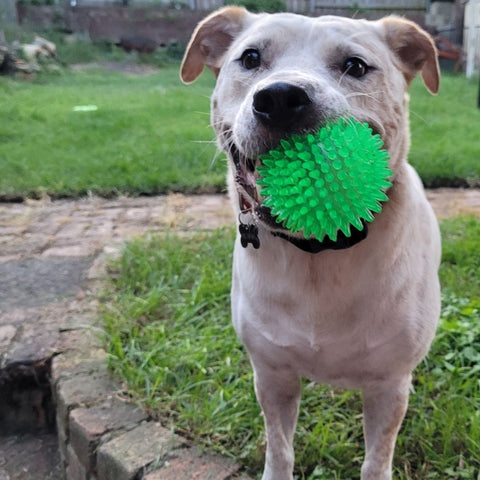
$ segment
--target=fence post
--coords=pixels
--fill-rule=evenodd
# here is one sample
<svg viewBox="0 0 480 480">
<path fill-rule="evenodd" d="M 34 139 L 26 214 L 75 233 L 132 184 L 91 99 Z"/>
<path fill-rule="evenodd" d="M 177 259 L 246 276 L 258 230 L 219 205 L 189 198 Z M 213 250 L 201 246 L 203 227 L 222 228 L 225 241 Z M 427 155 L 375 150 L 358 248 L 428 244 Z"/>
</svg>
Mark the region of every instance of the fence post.
<svg viewBox="0 0 480 480">
<path fill-rule="evenodd" d="M 468 37 L 468 41 L 467 43 L 468 47 L 466 65 L 466 77 L 470 78 L 473 76 L 475 68 L 475 60 L 477 44 L 477 11 L 479 2 L 474 0 L 470 0 L 469 3 L 470 10 L 469 14 Z"/>
</svg>

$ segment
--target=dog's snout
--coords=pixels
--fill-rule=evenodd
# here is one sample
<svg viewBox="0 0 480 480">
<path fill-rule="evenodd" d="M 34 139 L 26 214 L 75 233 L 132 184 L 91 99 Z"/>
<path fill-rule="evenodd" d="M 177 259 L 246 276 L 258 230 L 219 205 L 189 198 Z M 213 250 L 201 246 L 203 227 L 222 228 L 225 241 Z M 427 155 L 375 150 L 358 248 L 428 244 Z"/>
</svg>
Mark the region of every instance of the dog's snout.
<svg viewBox="0 0 480 480">
<path fill-rule="evenodd" d="M 300 87 L 284 82 L 278 82 L 270 85 L 255 93 L 252 107 L 255 117 L 265 126 L 290 130 L 292 126 L 297 124 L 310 108 L 312 101 L 306 91 Z"/>
</svg>

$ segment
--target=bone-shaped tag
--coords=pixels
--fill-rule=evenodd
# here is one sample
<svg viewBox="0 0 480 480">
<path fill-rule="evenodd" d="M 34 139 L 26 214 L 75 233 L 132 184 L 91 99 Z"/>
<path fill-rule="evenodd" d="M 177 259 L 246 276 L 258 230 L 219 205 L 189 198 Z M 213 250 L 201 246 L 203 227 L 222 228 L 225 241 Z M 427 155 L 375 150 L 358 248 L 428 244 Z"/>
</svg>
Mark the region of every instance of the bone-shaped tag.
<svg viewBox="0 0 480 480">
<path fill-rule="evenodd" d="M 246 224 L 239 222 L 239 229 L 240 237 L 242 247 L 245 248 L 251 243 L 254 248 L 257 249 L 260 247 L 260 241 L 258 237 L 258 227 L 254 224 Z"/>
</svg>

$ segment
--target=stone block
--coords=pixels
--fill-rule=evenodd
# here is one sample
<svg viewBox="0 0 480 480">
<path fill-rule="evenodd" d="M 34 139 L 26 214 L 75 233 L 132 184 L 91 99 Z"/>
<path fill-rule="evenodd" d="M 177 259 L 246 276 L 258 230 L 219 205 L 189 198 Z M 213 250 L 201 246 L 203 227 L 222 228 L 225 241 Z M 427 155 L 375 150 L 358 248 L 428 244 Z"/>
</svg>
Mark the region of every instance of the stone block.
<svg viewBox="0 0 480 480">
<path fill-rule="evenodd" d="M 78 318 L 78 315 L 72 315 L 72 317 L 66 319 L 63 326 L 64 330 L 60 332 L 58 346 L 58 350 L 62 352 L 67 352 L 71 351 L 80 352 L 88 352 L 96 348 L 100 348 L 102 344 L 100 337 L 94 330 L 84 326 L 83 329 L 74 323 L 75 319 L 79 322 L 83 321 L 85 325 L 93 320 L 90 318 Z M 91 317 L 95 315 L 94 311 L 91 315 Z"/>
<path fill-rule="evenodd" d="M 88 408 L 78 408 L 71 411 L 69 420 L 70 442 L 78 458 L 88 472 L 94 472 L 96 468 L 96 459 L 95 454 L 98 445 L 103 436 L 110 432 L 122 429 L 130 430 L 137 426 L 140 422 L 146 419 L 147 415 L 140 409 L 136 406 L 116 399 L 110 399 L 96 406 Z"/>
<path fill-rule="evenodd" d="M 108 397 L 114 394 L 116 389 L 112 380 L 108 373 L 102 371 L 86 374 L 73 375 L 73 377 L 64 379 L 59 381 L 56 387 L 57 417 L 62 424 L 67 424 L 69 411 L 75 408 L 87 405 L 91 406 Z"/>
<path fill-rule="evenodd" d="M 91 223 L 82 218 L 78 219 L 78 218 L 70 223 L 63 225 L 55 235 L 57 239 L 61 238 L 74 239 L 82 238 L 92 226 Z"/>
<path fill-rule="evenodd" d="M 233 460 L 215 455 L 205 453 L 195 448 L 179 450 L 174 453 L 175 457 L 167 460 L 162 468 L 145 476 L 143 480 L 229 480 L 236 477 L 240 467 Z M 249 477 L 242 477 L 246 480 Z"/>
<path fill-rule="evenodd" d="M 5 367 L 10 367 L 16 365 L 28 365 L 42 362 L 51 357 L 56 351 L 56 346 L 59 334 L 58 329 L 53 325 L 43 325 L 30 325 L 28 329 L 24 328 L 22 334 L 18 336 L 12 344 L 11 348 L 4 357 L 3 363 Z"/>
<path fill-rule="evenodd" d="M 102 349 L 92 349 L 89 353 L 75 352 L 68 352 L 68 353 L 55 356 L 52 361 L 51 376 L 51 384 L 54 385 L 60 380 L 67 379 L 79 374 L 108 373 L 107 365 L 106 352 Z"/>
<path fill-rule="evenodd" d="M 140 472 L 149 465 L 166 457 L 175 449 L 181 446 L 181 439 L 155 422 L 146 422 L 132 430 L 117 437 L 101 446 L 97 452 L 97 474 L 98 480 L 134 480 Z"/>
</svg>

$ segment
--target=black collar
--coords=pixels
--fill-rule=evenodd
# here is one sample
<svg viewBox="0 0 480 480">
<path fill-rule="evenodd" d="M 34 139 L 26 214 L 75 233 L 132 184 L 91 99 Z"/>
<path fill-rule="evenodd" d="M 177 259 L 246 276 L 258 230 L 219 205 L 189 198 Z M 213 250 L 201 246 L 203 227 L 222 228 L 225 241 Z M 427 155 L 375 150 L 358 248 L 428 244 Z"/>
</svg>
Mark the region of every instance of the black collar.
<svg viewBox="0 0 480 480">
<path fill-rule="evenodd" d="M 327 249 L 338 250 L 350 248 L 365 239 L 368 233 L 368 228 L 366 223 L 362 219 L 363 229 L 359 230 L 352 226 L 351 231 L 351 235 L 349 238 L 339 230 L 336 242 L 327 237 L 322 241 L 315 239 L 304 239 L 291 236 L 281 232 L 272 232 L 273 236 L 278 237 L 290 243 L 304 252 L 315 254 Z M 241 241 L 241 245 L 246 249 L 250 243 L 257 250 L 260 246 L 260 241 L 258 237 L 258 227 L 254 224 L 245 224 L 239 221 L 239 232 Z"/>
<path fill-rule="evenodd" d="M 336 242 L 326 236 L 322 242 L 316 239 L 306 239 L 294 237 L 280 232 L 272 232 L 272 235 L 283 239 L 289 242 L 296 247 L 305 252 L 315 254 L 327 249 L 337 250 L 346 249 L 352 247 L 366 238 L 368 233 L 368 228 L 366 222 L 362 221 L 363 229 L 359 230 L 352 226 L 351 229 L 351 235 L 349 238 L 339 230 Z"/>
<path fill-rule="evenodd" d="M 350 248 L 365 239 L 368 234 L 368 230 L 367 223 L 362 219 L 363 230 L 359 230 L 352 225 L 350 237 L 347 237 L 342 231 L 338 230 L 337 240 L 333 241 L 326 235 L 322 241 L 313 238 L 307 239 L 295 237 L 282 232 L 277 231 L 271 232 L 273 236 L 280 238 L 290 243 L 304 252 L 315 254 L 325 250 L 340 250 Z M 241 245 L 246 249 L 250 243 L 257 250 L 260 246 L 260 241 L 258 237 L 258 226 L 254 223 L 243 223 L 239 215 L 239 232 L 241 239 Z M 275 220 L 271 217 L 269 208 L 261 206 L 255 208 L 255 212 L 256 216 L 266 223 L 275 226 Z M 246 200 L 242 194 L 239 194 L 239 204 L 241 212 L 249 212 L 253 211 L 252 205 Z"/>
</svg>

